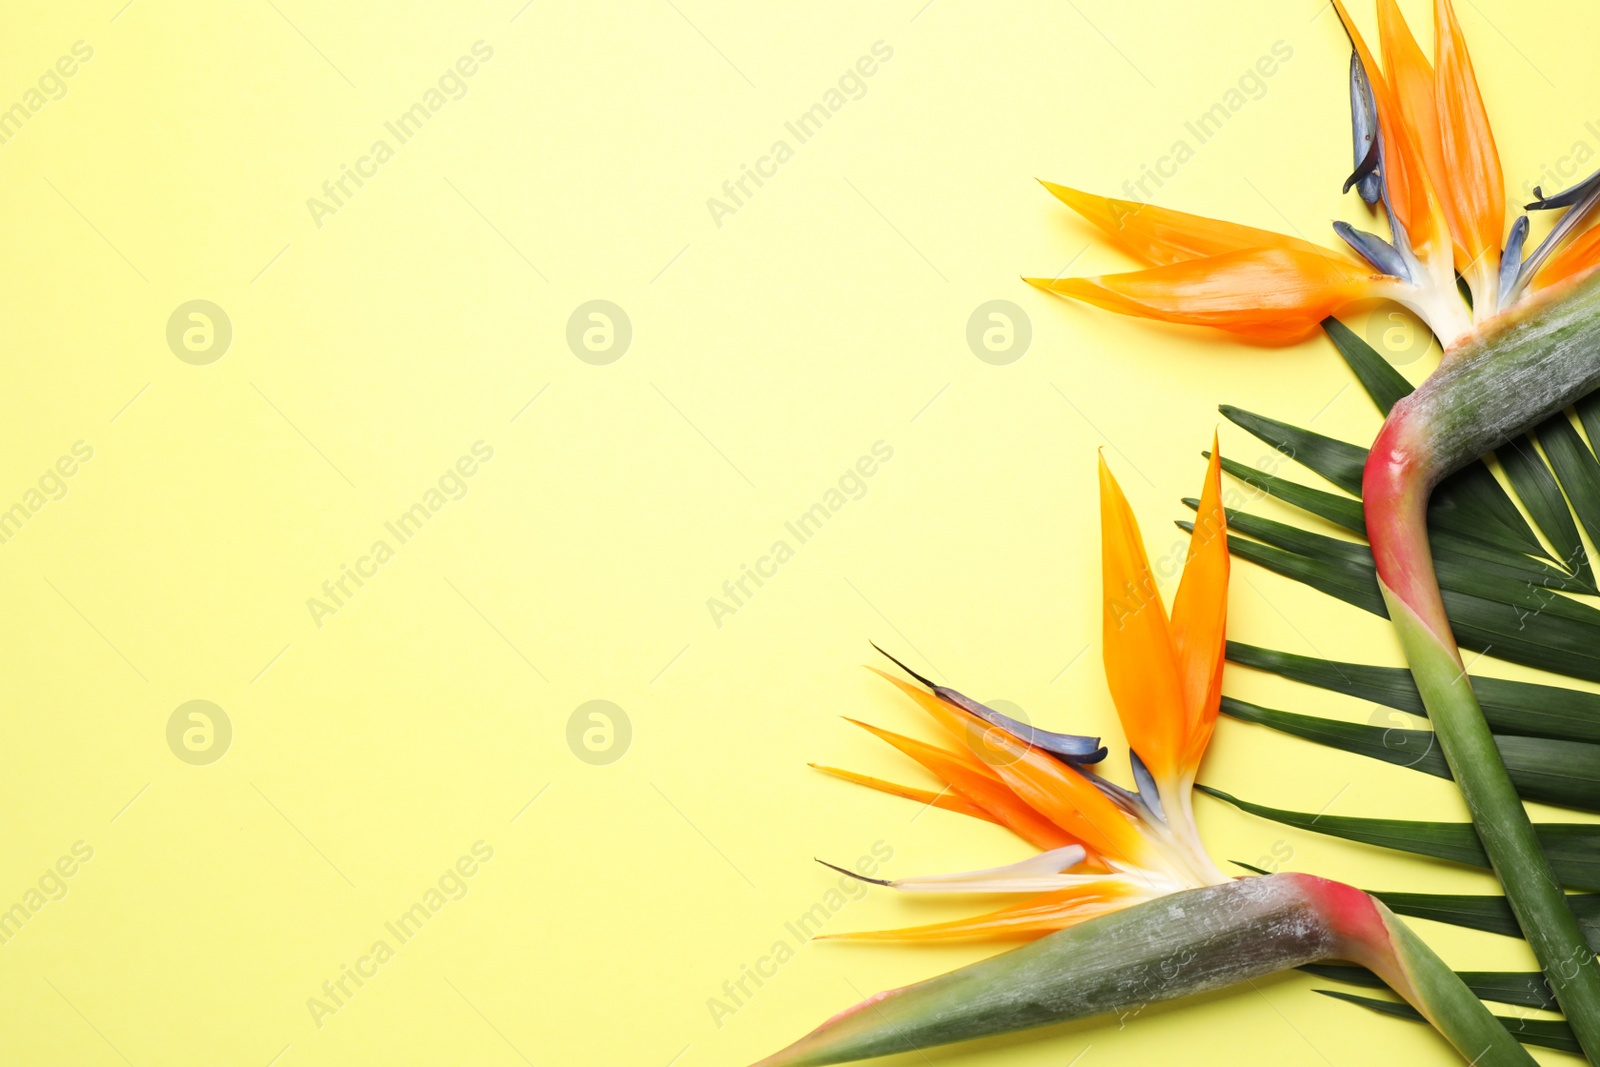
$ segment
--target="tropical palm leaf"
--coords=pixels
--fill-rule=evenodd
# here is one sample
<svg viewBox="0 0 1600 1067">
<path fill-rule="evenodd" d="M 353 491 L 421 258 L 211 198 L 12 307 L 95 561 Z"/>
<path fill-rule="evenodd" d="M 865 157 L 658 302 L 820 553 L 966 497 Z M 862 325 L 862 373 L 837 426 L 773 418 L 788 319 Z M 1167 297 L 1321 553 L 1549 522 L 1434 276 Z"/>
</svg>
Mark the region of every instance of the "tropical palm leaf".
<svg viewBox="0 0 1600 1067">
<path fill-rule="evenodd" d="M 1600 460 L 1590 442 L 1600 442 L 1599 392 L 1504 446 L 1492 458 L 1458 472 L 1435 490 L 1429 510 L 1430 545 L 1449 617 L 1460 647 L 1564 677 L 1600 682 L 1600 611 L 1578 596 L 1600 593 L 1584 537 L 1600 545 Z M 1321 521 L 1302 526 L 1234 509 L 1228 516 L 1231 553 L 1379 616 L 1387 616 L 1365 532 L 1360 493 L 1366 448 L 1237 408 L 1223 405 L 1223 416 L 1328 483 L 1319 487 L 1223 458 L 1223 471 L 1257 491 Z M 1470 680 L 1520 796 L 1578 810 L 1600 812 L 1600 694 L 1567 686 L 1474 676 Z M 1297 713 L 1224 697 L 1223 713 L 1332 748 L 1448 779 L 1450 772 L 1428 729 L 1398 729 Z M 1289 826 L 1487 870 L 1489 862 L 1472 824 L 1307 814 L 1263 805 L 1204 789 L 1245 811 Z M 1424 718 L 1427 713 L 1408 669 L 1333 661 L 1230 641 L 1226 656 L 1235 664 Z M 1375 892 L 1396 913 L 1519 938 L 1523 934 L 1502 896 Z M 1574 889 L 1600 890 L 1600 824 L 1545 823 L 1536 830 L 1557 878 Z M 1413 389 L 1403 376 L 1344 324 L 1329 318 L 1323 327 L 1369 397 L 1383 414 Z M 1481 999 L 1540 1008 L 1555 1007 L 1542 975 L 1516 972 L 1459 972 Z M 1522 1042 L 1576 1052 L 1577 1045 L 1565 1021 L 1502 1019 Z M 1568 894 L 1589 945 L 1600 950 L 1600 892 Z M 1389 1015 L 1420 1018 L 1408 1005 L 1342 992 L 1320 991 Z M 1366 985 L 1382 984 L 1363 968 L 1309 968 L 1322 977 Z"/>
</svg>

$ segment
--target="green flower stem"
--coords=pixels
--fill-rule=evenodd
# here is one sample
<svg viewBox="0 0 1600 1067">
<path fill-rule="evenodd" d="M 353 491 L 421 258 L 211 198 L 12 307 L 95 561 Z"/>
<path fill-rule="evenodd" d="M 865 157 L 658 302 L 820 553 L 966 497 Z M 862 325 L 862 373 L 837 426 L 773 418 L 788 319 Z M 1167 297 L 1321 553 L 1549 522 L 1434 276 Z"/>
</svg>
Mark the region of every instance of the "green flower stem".
<svg viewBox="0 0 1600 1067">
<path fill-rule="evenodd" d="M 1587 1055 L 1600 1051 L 1600 969 L 1542 849 L 1480 709 L 1453 642 L 1447 644 L 1380 579 L 1380 585 L 1443 752 L 1467 805 L 1473 822 L 1519 924 L 1541 964 L 1549 984 Z"/>
<path fill-rule="evenodd" d="M 1449 968 L 1380 903 L 1353 887 L 1301 874 L 1278 874 L 1176 893 L 1057 932 L 1032 943 L 927 981 L 878 995 L 834 1017 L 791 1046 L 761 1061 L 755 1067 L 816 1067 L 875 1057 L 1110 1013 L 1129 1019 L 1155 1002 L 1206 991 L 1319 960 L 1344 958 L 1374 970 L 1434 1025 L 1470 1063 L 1484 1067 L 1531 1067 L 1535 1061 Z"/>
<path fill-rule="evenodd" d="M 1444 476 L 1548 417 L 1600 385 L 1600 274 L 1551 289 L 1526 310 L 1486 328 L 1447 353 L 1439 369 L 1417 390 L 1394 406 L 1369 455 L 1363 478 L 1363 507 L 1382 592 L 1447 763 L 1468 806 L 1475 827 L 1512 908 L 1590 1062 L 1600 1062 L 1600 968 L 1541 849 L 1471 687 L 1443 605 L 1428 540 L 1425 511 L 1432 490 Z"/>
<path fill-rule="evenodd" d="M 1400 988 L 1403 980 L 1412 983 L 1405 997 L 1471 1064 L 1519 1062 L 1505 1042 L 1510 1041 L 1521 1055 L 1531 1061 L 1531 1057 L 1467 985 L 1414 932 L 1380 903 L 1376 907 L 1381 911 L 1392 949 L 1392 961 L 1366 965 L 1394 988 Z"/>
</svg>

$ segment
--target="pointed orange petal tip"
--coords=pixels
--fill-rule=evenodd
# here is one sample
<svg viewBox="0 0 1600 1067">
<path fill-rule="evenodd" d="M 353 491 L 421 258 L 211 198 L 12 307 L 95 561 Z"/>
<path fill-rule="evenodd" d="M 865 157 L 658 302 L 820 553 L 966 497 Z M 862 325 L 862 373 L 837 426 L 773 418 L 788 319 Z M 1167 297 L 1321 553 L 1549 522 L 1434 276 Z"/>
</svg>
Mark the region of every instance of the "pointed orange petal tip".
<svg viewBox="0 0 1600 1067">
<path fill-rule="evenodd" d="M 1153 267 L 1252 249 L 1289 249 L 1313 255 L 1334 256 L 1334 252 L 1306 241 L 1267 230 L 1173 210 L 1146 202 L 1108 198 L 1043 180 L 1045 189 L 1118 243 L 1126 251 Z"/>
<path fill-rule="evenodd" d="M 1428 260 L 1431 252 L 1442 250 L 1449 237 L 1448 227 L 1428 176 L 1423 153 L 1409 124 L 1397 89 L 1378 66 L 1362 35 L 1341 0 L 1331 0 L 1367 76 L 1377 109 L 1379 126 L 1384 142 L 1384 167 L 1383 178 L 1386 200 L 1406 233 L 1413 248 L 1424 261 Z"/>
<path fill-rule="evenodd" d="M 1438 119 L 1436 111 L 1434 71 L 1415 39 L 1395 0 L 1378 0 L 1379 37 L 1385 65 L 1385 75 L 1392 88 L 1409 132 L 1421 150 L 1436 192 L 1448 180 L 1448 174 L 1440 168 Z"/>
<path fill-rule="evenodd" d="M 1097 469 L 1097 476 L 1099 487 L 1102 522 L 1108 506 L 1113 506 L 1109 498 L 1124 499 L 1120 487 L 1106 460 L 1103 446 L 1096 449 Z"/>
<path fill-rule="evenodd" d="M 1372 55 L 1362 35 L 1341 0 L 1331 0 L 1332 5 L 1364 67 L 1369 79 L 1381 73 L 1374 63 Z"/>
<path fill-rule="evenodd" d="M 1079 200 L 1090 195 L 1078 190 L 1044 179 L 1036 179 L 1048 191 L 1063 202 L 1076 209 Z"/>
<path fill-rule="evenodd" d="M 1440 125 L 1436 100 L 1434 70 L 1418 45 L 1395 0 L 1379 0 L 1378 11 L 1380 42 L 1388 80 L 1409 138 L 1419 151 L 1422 165 L 1453 234 L 1457 232 L 1452 192 L 1452 176 L 1445 163 L 1440 140 Z"/>
<path fill-rule="evenodd" d="M 1112 199 L 1041 179 L 1041 184 L 1056 198 L 1087 220 L 1093 223 L 1112 236 L 1117 236 L 1122 229 L 1122 220 L 1124 216 L 1137 214 L 1144 205 Z"/>
<path fill-rule="evenodd" d="M 1505 188 L 1498 151 L 1467 47 L 1450 0 L 1436 0 L 1435 67 L 1438 129 L 1443 166 L 1450 179 L 1443 199 L 1456 241 L 1461 247 L 1471 269 L 1463 271 L 1486 286 L 1498 273 L 1498 255 L 1505 234 Z"/>
<path fill-rule="evenodd" d="M 953 793 L 947 788 L 939 792 L 900 784 L 831 766 L 809 763 L 810 767 L 830 776 L 895 796 L 995 823 L 1001 821 L 981 807 L 964 799 L 961 795 Z"/>
</svg>

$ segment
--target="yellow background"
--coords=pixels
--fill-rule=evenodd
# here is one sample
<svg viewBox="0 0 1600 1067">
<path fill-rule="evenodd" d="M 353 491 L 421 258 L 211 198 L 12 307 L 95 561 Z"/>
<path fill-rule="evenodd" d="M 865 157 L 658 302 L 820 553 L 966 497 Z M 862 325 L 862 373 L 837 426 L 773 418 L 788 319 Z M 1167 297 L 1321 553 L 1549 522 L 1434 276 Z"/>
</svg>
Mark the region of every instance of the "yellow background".
<svg viewBox="0 0 1600 1067">
<path fill-rule="evenodd" d="M 1121 319 L 1037 294 L 1018 278 L 1126 265 L 1033 182 L 1039 176 L 1117 195 L 1281 40 L 1294 55 L 1158 192 L 1159 203 L 1331 241 L 1327 220 L 1362 215 L 1338 187 L 1349 168 L 1346 42 L 1317 2 L 758 4 L 649 0 L 621 4 L 99 0 L 7 7 L 0 36 L 0 108 L 18 101 L 79 40 L 95 54 L 0 150 L 0 301 L 6 353 L 0 390 L 0 503 L 9 507 L 80 439 L 95 455 L 0 551 L 6 715 L 0 754 L 0 906 L 17 902 L 79 840 L 95 854 L 0 952 L 0 1062 L 23 1064 L 747 1064 L 867 993 L 933 974 L 993 950 L 807 944 L 719 1027 L 707 1005 L 834 884 L 812 856 L 850 863 L 882 840 L 901 875 L 990 866 L 1025 854 L 1004 832 L 818 776 L 808 759 L 920 781 L 840 713 L 915 732 L 913 711 L 866 671 L 870 638 L 979 699 L 1008 699 L 1045 726 L 1106 734 L 1126 765 L 1100 669 L 1095 454 L 1102 447 L 1141 517 L 1153 557 L 1170 553 L 1222 400 L 1364 442 L 1378 420 L 1324 340 L 1277 352 Z M 1114 1021 L 927 1055 L 954 1064 L 1453 1061 L 1430 1032 L 1322 999 L 1300 975 Z M 1513 189 L 1582 144 L 1600 146 L 1594 10 L 1579 4 L 1470 0 L 1460 5 Z M 1202 779 L 1263 803 L 1346 814 L 1461 815 L 1447 783 L 1224 722 Z M 1199 815 L 1215 856 L 1333 875 L 1373 888 L 1486 890 L 1488 878 L 1296 833 L 1201 799 Z M 1232 592 L 1233 636 L 1296 652 L 1397 663 L 1391 635 L 1373 618 L 1240 564 Z M 809 544 L 719 628 L 706 605 L 880 439 L 895 454 Z M 319 628 L 306 605 L 479 440 L 495 452 L 453 500 Z M 479 840 L 494 858 L 320 1028 L 306 1005 Z M 719 227 L 706 205 L 880 40 L 894 50 L 866 87 Z M 316 223 L 307 205 L 479 40 L 494 57 L 338 211 Z M 567 317 L 592 298 L 624 307 L 634 336 L 621 360 L 595 367 L 567 349 Z M 1032 347 L 1010 366 L 980 362 L 964 339 L 969 314 L 994 298 L 1026 309 Z M 219 762 L 193 767 L 167 747 L 168 717 L 194 698 L 222 706 L 235 734 Z M 194 367 L 167 347 L 168 316 L 194 298 L 223 307 L 235 334 L 221 360 Z M 573 709 L 597 698 L 624 708 L 634 736 L 617 763 L 589 766 L 566 743 Z M 874 893 L 830 918 L 833 932 L 970 912 L 984 902 L 925 903 Z M 1427 925 L 1426 933 L 1460 967 L 1529 966 L 1521 944 Z M 1230 692 L 1367 722 L 1375 709 L 1230 671 Z M 1224 452 L 1268 463 L 1265 447 L 1224 425 Z M 1426 41 L 1427 5 L 1406 4 Z"/>
</svg>

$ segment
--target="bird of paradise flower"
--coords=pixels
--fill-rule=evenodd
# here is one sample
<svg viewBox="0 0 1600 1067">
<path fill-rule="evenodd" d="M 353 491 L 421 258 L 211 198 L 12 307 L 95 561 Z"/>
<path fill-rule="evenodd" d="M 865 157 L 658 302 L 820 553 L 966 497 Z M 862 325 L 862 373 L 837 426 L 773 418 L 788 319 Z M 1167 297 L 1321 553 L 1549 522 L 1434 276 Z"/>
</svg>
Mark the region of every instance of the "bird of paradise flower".
<svg viewBox="0 0 1600 1067">
<path fill-rule="evenodd" d="M 1174 892 L 1233 881 L 1206 854 L 1195 824 L 1191 800 L 1195 776 L 1214 729 L 1219 707 L 1229 563 L 1215 460 L 1209 470 L 1195 535 L 1169 620 L 1152 577 L 1133 515 L 1103 459 L 1100 468 L 1105 609 L 1103 645 L 1106 676 L 1128 743 L 1134 790 L 1120 787 L 1091 768 L 1108 754 L 1097 738 L 1048 732 L 1010 718 L 895 662 L 925 689 L 878 671 L 964 746 L 953 751 L 857 722 L 930 771 L 944 784 L 938 793 L 893 784 L 829 767 L 818 768 L 836 776 L 1005 826 L 1043 852 L 1014 865 L 946 875 L 875 881 L 901 891 L 1040 894 L 1021 903 L 981 917 L 893 931 L 834 935 L 859 940 L 945 940 L 969 937 L 1030 938 Z"/>
<path fill-rule="evenodd" d="M 1136 1007 L 1327 958 L 1355 961 L 1375 971 L 1475 1063 L 1529 1065 L 1533 1061 L 1456 975 L 1379 901 L 1347 885 L 1297 873 L 1234 880 L 1217 867 L 1200 840 L 1191 801 L 1196 775 L 1213 735 L 1221 694 L 1229 567 L 1218 452 L 1214 442 L 1193 532 L 1170 616 L 1157 589 L 1132 510 L 1103 460 L 1100 465 L 1104 663 L 1106 679 L 1128 743 L 1134 789 L 1115 784 L 1094 769 L 1108 752 L 1097 739 L 1036 729 L 910 672 L 925 689 L 885 674 L 957 744 L 949 749 L 866 725 L 944 784 L 935 792 L 823 766 L 825 772 L 901 797 L 997 823 L 1042 851 L 1020 863 L 947 875 L 865 880 L 903 891 L 1026 895 L 1027 900 L 989 914 L 939 924 L 845 936 L 868 940 L 925 941 L 971 938 L 1026 940 L 1031 944 L 929 981 L 876 996 L 834 1018 L 756 1067 L 833 1064 Z"/>
<path fill-rule="evenodd" d="M 1445 355 L 1432 377 L 1392 410 L 1366 459 L 1362 490 L 1365 523 L 1382 594 L 1448 763 L 1510 903 L 1581 1046 L 1600 1059 L 1600 969 L 1545 857 L 1477 703 L 1445 611 L 1427 535 L 1426 510 L 1431 491 L 1445 475 L 1537 424 L 1600 384 L 1600 227 L 1585 228 L 1600 205 L 1600 173 L 1552 197 L 1537 189 L 1528 210 L 1563 212 L 1545 238 L 1524 257 L 1531 224 L 1524 213 L 1507 229 L 1502 167 L 1482 96 L 1451 0 L 1435 0 L 1434 58 L 1430 65 L 1393 0 L 1378 0 L 1381 69 L 1340 0 L 1332 0 L 1353 47 L 1350 84 L 1356 167 L 1345 184 L 1387 215 L 1389 240 L 1337 221 L 1333 227 L 1363 262 L 1296 238 L 1045 183 L 1052 193 L 1151 267 L 1143 270 L 1084 278 L 1026 279 L 1041 289 L 1121 313 L 1175 323 L 1215 327 L 1263 343 L 1289 342 L 1307 336 L 1327 317 L 1358 300 L 1392 300 L 1414 311 L 1443 343 Z"/>
<path fill-rule="evenodd" d="M 1527 206 L 1529 210 L 1569 209 L 1550 233 L 1524 258 L 1529 216 L 1520 216 L 1507 232 L 1503 174 L 1495 141 L 1457 18 L 1448 0 L 1436 0 L 1435 61 L 1430 65 L 1393 0 L 1379 0 L 1379 34 L 1385 66 L 1380 68 L 1341 2 L 1332 0 L 1353 44 L 1350 87 L 1357 164 L 1344 189 L 1357 188 L 1364 202 L 1381 206 L 1388 220 L 1390 241 L 1338 221 L 1333 228 L 1361 260 L 1298 238 L 1133 201 L 1110 199 L 1045 181 L 1046 188 L 1150 268 L 1094 277 L 1024 279 L 1038 288 L 1130 315 L 1183 324 L 1215 327 L 1256 341 L 1279 343 L 1305 339 L 1330 315 L 1361 300 L 1390 300 L 1407 307 L 1426 323 L 1448 351 L 1489 322 L 1600 264 L 1600 229 L 1582 230 L 1600 201 L 1600 175 Z M 1458 271 L 1471 293 L 1466 300 L 1457 284 Z"/>
</svg>

